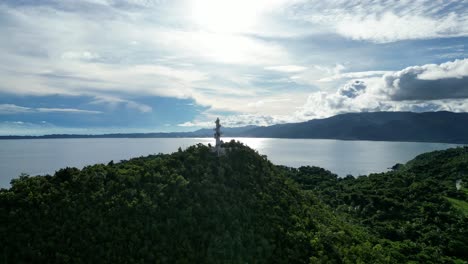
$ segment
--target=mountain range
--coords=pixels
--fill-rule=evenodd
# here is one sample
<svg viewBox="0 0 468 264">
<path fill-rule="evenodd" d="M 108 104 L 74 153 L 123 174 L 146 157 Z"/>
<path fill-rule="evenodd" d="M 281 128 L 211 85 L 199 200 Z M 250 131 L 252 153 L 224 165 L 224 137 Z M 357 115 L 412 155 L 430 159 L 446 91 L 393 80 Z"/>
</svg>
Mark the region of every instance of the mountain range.
<svg viewBox="0 0 468 264">
<path fill-rule="evenodd" d="M 366 112 L 341 114 L 327 118 L 310 120 L 305 122 L 280 124 L 269 126 L 222 127 L 223 136 L 228 137 L 287 138 L 324 139 L 355 140 L 400 141 L 457 143 L 468 143 L 468 113 L 456 113 L 444 111 L 419 113 L 409 112 Z M 0 136 L 0 139 L 59 138 L 164 138 L 187 137 L 213 137 L 213 129 L 205 128 L 190 132 L 147 133 L 112 134 L 92 135 L 74 135 L 70 134 L 62 135 L 26 136 Z"/>
</svg>

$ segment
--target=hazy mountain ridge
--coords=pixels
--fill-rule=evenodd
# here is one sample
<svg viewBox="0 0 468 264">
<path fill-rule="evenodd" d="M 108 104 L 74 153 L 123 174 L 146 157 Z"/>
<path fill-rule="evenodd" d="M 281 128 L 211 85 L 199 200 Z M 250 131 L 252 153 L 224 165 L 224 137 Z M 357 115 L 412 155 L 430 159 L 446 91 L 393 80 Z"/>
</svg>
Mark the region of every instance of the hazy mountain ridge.
<svg viewBox="0 0 468 264">
<path fill-rule="evenodd" d="M 427 142 L 468 143 L 468 113 L 457 113 L 442 111 L 421 113 L 407 112 L 367 112 L 342 114 L 322 119 L 316 119 L 299 123 L 288 123 L 262 127 L 254 126 L 237 127 L 233 128 L 227 127 L 222 128 L 223 136 L 228 137 L 288 138 L 332 139 L 349 140 L 408 141 Z M 189 137 L 213 137 L 213 131 L 210 127 L 190 132 L 144 133 L 110 134 L 98 135 L 56 135 L 34 136 L 0 136 L 0 139 L 68 138 L 166 138 Z"/>
<path fill-rule="evenodd" d="M 328 118 L 311 120 L 306 122 L 277 125 L 266 127 L 260 127 L 247 131 L 244 136 L 259 137 L 286 138 L 305 138 L 328 139 L 359 140 L 405 141 L 422 141 L 433 142 L 468 143 L 468 113 L 436 112 L 417 113 L 409 112 L 370 112 L 368 113 L 351 113 L 338 115 Z"/>
</svg>

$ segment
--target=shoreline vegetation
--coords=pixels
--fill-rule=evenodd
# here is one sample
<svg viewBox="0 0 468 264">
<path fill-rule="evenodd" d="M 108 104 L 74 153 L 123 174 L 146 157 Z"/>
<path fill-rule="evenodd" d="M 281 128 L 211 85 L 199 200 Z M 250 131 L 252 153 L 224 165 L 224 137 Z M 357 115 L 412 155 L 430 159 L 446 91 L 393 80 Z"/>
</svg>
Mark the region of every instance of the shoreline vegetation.
<svg viewBox="0 0 468 264">
<path fill-rule="evenodd" d="M 405 164 L 394 166 L 392 171 L 357 177 L 350 176 L 342 178 L 322 168 L 308 166 L 297 168 L 274 165 L 267 158 L 239 142 L 232 141 L 223 144 L 227 154 L 217 157 L 208 145 L 198 144 L 170 154 L 151 155 L 113 163 L 92 165 L 81 169 L 65 168 L 46 176 L 22 176 L 12 181 L 9 189 L 0 189 L 0 260 L 4 263 L 123 263 L 410 263 L 468 263 L 468 146 L 421 154 Z"/>
</svg>

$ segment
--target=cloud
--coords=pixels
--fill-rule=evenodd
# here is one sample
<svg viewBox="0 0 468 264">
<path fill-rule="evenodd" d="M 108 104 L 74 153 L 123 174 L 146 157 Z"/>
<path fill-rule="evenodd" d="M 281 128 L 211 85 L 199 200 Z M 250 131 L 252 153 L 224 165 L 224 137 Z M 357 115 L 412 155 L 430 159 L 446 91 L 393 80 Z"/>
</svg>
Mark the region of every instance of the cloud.
<svg viewBox="0 0 468 264">
<path fill-rule="evenodd" d="M 431 64 L 420 66 L 409 67 L 397 72 L 392 73 L 384 76 L 385 85 L 381 91 L 387 94 L 391 99 L 396 101 L 409 100 L 426 100 L 449 99 L 459 99 L 468 98 L 468 59 L 457 60 L 440 64 Z"/>
<path fill-rule="evenodd" d="M 46 134 L 48 130 L 51 126 L 49 124 L 33 123 L 21 121 L 0 121 L 0 135 L 33 135 Z"/>
<path fill-rule="evenodd" d="M 0 104 L 0 114 L 13 114 L 29 112 L 32 109 L 25 107 L 23 107 L 12 104 Z"/>
<path fill-rule="evenodd" d="M 161 29 L 155 31 L 150 29 L 152 38 L 145 41 L 158 46 L 165 50 L 175 52 L 179 57 L 194 58 L 208 62 L 239 65 L 269 65 L 276 64 L 283 61 L 289 61 L 288 55 L 284 48 L 276 43 L 262 40 L 262 39 L 235 34 L 184 31 Z"/>
<path fill-rule="evenodd" d="M 468 16 L 466 11 L 467 7 L 465 1 L 434 1 L 430 0 L 412 1 L 402 1 L 366 0 L 357 2 L 344 0 L 330 1 L 312 0 L 308 1 L 299 1 L 292 6 L 289 13 L 290 17 L 300 21 L 306 21 L 319 28 L 324 32 L 333 32 L 354 40 L 362 40 L 383 43 L 412 39 L 424 39 L 468 36 Z"/>
<path fill-rule="evenodd" d="M 343 87 L 338 90 L 338 94 L 350 98 L 354 98 L 360 95 L 364 92 L 365 92 L 366 86 L 364 82 L 362 81 L 357 80 L 353 81 L 344 85 Z"/>
<path fill-rule="evenodd" d="M 47 122 L 35 122 L 13 121 L 0 121 L 0 135 L 29 135 L 36 136 L 40 135 L 61 134 L 82 134 L 86 135 L 93 134 L 121 133 L 147 133 L 154 132 L 154 130 L 146 128 L 146 129 L 143 128 L 139 129 L 135 128 L 107 127 L 80 128 L 76 127 L 65 127 L 55 124 Z"/>
<path fill-rule="evenodd" d="M 69 108 L 36 108 L 24 107 L 12 104 L 0 104 L 0 115 L 10 114 L 29 113 L 69 113 L 92 114 L 101 114 L 102 112 L 100 111 L 88 110 Z"/>
<path fill-rule="evenodd" d="M 282 93 L 279 92 L 273 93 L 256 94 L 253 96 L 227 96 L 211 97 L 197 96 L 197 104 L 211 107 L 205 111 L 213 114 L 220 112 L 225 112 L 249 114 L 266 115 L 270 116 L 277 115 L 282 115 L 293 112 L 297 107 L 298 105 L 302 105 L 307 97 L 307 93 L 303 91 L 293 93 L 286 91 Z"/>
<path fill-rule="evenodd" d="M 78 109 L 68 108 L 32 108 L 31 110 L 34 112 L 54 113 L 72 113 L 91 114 L 98 114 L 102 113 L 101 111 L 87 110 Z"/>
<path fill-rule="evenodd" d="M 127 107 L 131 109 L 135 109 L 142 113 L 147 113 L 152 112 L 152 107 L 151 107 L 147 105 L 138 103 L 132 101 L 128 101 L 130 102 L 127 102 Z"/>
<path fill-rule="evenodd" d="M 73 4 L 47 5 L 12 8 L 0 5 L 0 15 L 6 19 L 8 26 L 0 26 L 0 34 L 13 36 L 0 43 L 0 59 L 4 62 L 0 67 L 0 76 L 2 80 L 0 91 L 7 94 L 36 95 L 49 95 L 54 94 L 75 96 L 102 97 L 118 97 L 121 101 L 117 103 L 144 113 L 152 112 L 151 107 L 132 101 L 135 96 L 157 96 L 187 99 L 191 98 L 199 104 L 221 110 L 241 111 L 244 107 L 239 97 L 248 98 L 249 101 L 258 101 L 264 98 L 264 93 L 247 74 L 254 76 L 255 71 L 263 71 L 265 67 L 289 62 L 289 56 L 283 47 L 275 42 L 249 35 L 225 33 L 215 33 L 191 28 L 167 26 L 163 20 L 170 16 L 157 16 L 159 6 L 150 4 L 147 9 L 127 9 L 116 6 L 110 0 L 109 4 L 99 3 L 102 7 L 90 10 L 94 16 L 88 16 L 88 9 Z M 37 51 L 37 43 L 41 43 L 43 51 L 40 56 L 29 56 L 30 51 Z M 168 5 L 169 2 L 161 2 L 161 6 Z M 29 32 L 21 35 L 17 32 Z"/>
<path fill-rule="evenodd" d="M 117 107 L 123 111 L 155 114 L 147 99 L 142 104 L 139 99 L 153 96 L 167 98 L 188 99 L 200 108 L 192 111 L 201 111 L 199 120 L 203 121 L 203 115 L 223 113 L 244 124 L 250 122 L 263 124 L 309 118 L 316 112 L 319 117 L 343 111 L 357 111 L 369 109 L 402 109 L 411 101 L 421 109 L 434 109 L 438 107 L 461 109 L 465 106 L 460 101 L 465 95 L 457 87 L 464 84 L 466 65 L 429 66 L 419 72 L 415 67 L 406 74 L 379 70 L 439 61 L 441 56 L 458 57 L 464 52 L 463 39 L 426 42 L 408 42 L 381 44 L 402 40 L 468 36 L 466 4 L 461 1 L 378 1 L 263 0 L 254 1 L 204 0 L 171 1 L 158 0 L 16 1 L 8 0 L 0 3 L 0 35 L 9 36 L 0 42 L 0 93 L 10 96 L 50 95 L 86 97 L 85 105 L 106 109 Z M 20 99 L 2 103 L 18 103 L 0 106 L 0 113 L 77 112 L 82 104 L 74 105 L 58 102 L 38 108 L 26 108 Z M 423 87 L 430 87 L 430 95 L 421 96 Z M 447 87 L 445 92 L 437 90 L 437 81 Z M 388 86 L 382 75 L 390 76 Z M 436 102 L 418 102 L 427 98 Z M 429 45 L 440 50 L 426 50 Z"/>
<path fill-rule="evenodd" d="M 344 79 L 350 79 L 363 78 L 379 76 L 383 76 L 384 74 L 391 73 L 391 71 L 366 71 L 362 72 L 351 72 L 335 74 L 335 75 L 328 77 L 319 79 L 318 82 L 329 82 Z"/>
<path fill-rule="evenodd" d="M 333 82 L 341 79 L 345 79 L 342 72 L 348 68 L 344 64 L 337 63 L 333 65 L 319 65 L 315 64 L 310 66 L 302 71 L 293 73 L 289 76 L 289 80 L 294 82 L 294 83 L 306 85 L 313 87 L 322 87 L 326 86 L 328 82 Z"/>
<path fill-rule="evenodd" d="M 50 4 L 44 3 L 39 6 L 25 4 L 14 8 L 0 4 L 0 14 L 6 21 L 0 28 L 0 34 L 12 36 L 0 43 L 0 57 L 4 66 L 0 66 L 0 75 L 2 79 L 0 91 L 8 93 L 23 94 L 52 94 L 85 95 L 111 94 L 117 92 L 133 94 L 165 96 L 183 98 L 192 97 L 203 92 L 197 91 L 197 82 L 203 81 L 227 68 L 247 65 L 263 69 L 263 67 L 289 61 L 288 55 L 282 46 L 270 41 L 248 35 L 225 33 L 216 33 L 191 28 L 186 20 L 177 21 L 185 26 L 166 25 L 166 20 L 173 16 L 166 14 L 158 16 L 159 12 L 171 11 L 173 15 L 182 10 L 174 10 L 170 1 L 148 4 L 148 8 L 126 10 L 112 0 L 107 5 L 103 0 L 100 8 L 90 9 L 71 3 Z M 146 5 L 146 0 L 129 3 L 133 6 Z M 192 65 L 193 67 L 181 67 L 181 65 Z M 41 43 L 41 48 L 37 49 L 37 43 Z"/>
<path fill-rule="evenodd" d="M 387 12 L 380 15 L 371 14 L 359 17 L 350 17 L 341 22 L 337 23 L 336 27 L 337 33 L 350 38 L 358 40 L 368 40 L 381 43 L 391 42 L 401 40 L 434 38 L 455 37 L 468 35 L 468 28 L 464 19 L 453 13 L 451 13 L 444 17 L 438 18 L 434 18 L 417 15 L 398 15 L 391 12 Z"/>
<path fill-rule="evenodd" d="M 63 53 L 62 53 L 61 57 L 62 59 L 79 60 L 93 60 L 98 59 L 100 58 L 99 54 L 88 51 L 67 51 Z"/>
<path fill-rule="evenodd" d="M 240 127 L 250 125 L 263 126 L 267 126 L 275 124 L 282 123 L 290 122 L 291 120 L 289 117 L 285 116 L 256 115 L 254 114 L 241 114 L 239 115 L 226 115 L 222 116 L 222 125 L 226 127 Z M 216 117 L 212 116 L 203 120 L 198 120 L 186 122 L 177 125 L 179 126 L 184 127 L 200 127 L 209 128 L 213 127 L 213 121 Z"/>
<path fill-rule="evenodd" d="M 286 102 L 289 102 L 293 101 L 289 98 L 272 98 L 270 99 L 263 99 L 255 102 L 251 102 L 247 104 L 247 106 L 252 107 L 263 107 L 264 105 L 273 103 L 274 104 Z"/>
<path fill-rule="evenodd" d="M 281 66 L 275 66 L 265 67 L 266 70 L 270 70 L 275 71 L 289 73 L 299 72 L 303 71 L 307 69 L 307 67 L 300 66 L 296 65 L 283 65 Z"/>
<path fill-rule="evenodd" d="M 402 70 L 385 74 L 382 78 L 375 77 L 349 81 L 333 93 L 319 92 L 310 94 L 305 104 L 295 114 L 298 119 L 306 119 L 326 117 L 341 113 L 352 112 L 385 111 L 444 111 L 464 112 L 468 111 L 468 72 L 467 68 L 468 59 L 445 62 L 441 64 L 430 64 L 408 67 Z"/>
<path fill-rule="evenodd" d="M 107 105 L 112 109 L 114 109 L 120 105 L 124 105 L 126 108 L 136 110 L 142 113 L 148 113 L 152 112 L 152 107 L 148 105 L 129 100 L 127 100 L 115 97 L 103 96 L 96 96 L 94 100 L 89 103 L 92 104 L 103 104 Z"/>
<path fill-rule="evenodd" d="M 430 64 L 423 66 L 424 72 L 417 76 L 421 79 L 426 80 L 434 80 L 441 79 L 456 78 L 460 79 L 468 76 L 468 59 L 461 60 L 456 60 L 452 62 L 450 61 L 439 65 L 435 64 Z"/>
</svg>

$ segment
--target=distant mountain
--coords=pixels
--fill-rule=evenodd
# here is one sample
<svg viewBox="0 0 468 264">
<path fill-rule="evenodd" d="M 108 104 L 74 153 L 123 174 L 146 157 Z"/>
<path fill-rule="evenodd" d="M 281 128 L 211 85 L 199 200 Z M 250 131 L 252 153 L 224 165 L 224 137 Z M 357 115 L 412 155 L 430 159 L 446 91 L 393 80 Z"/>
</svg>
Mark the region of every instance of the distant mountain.
<svg viewBox="0 0 468 264">
<path fill-rule="evenodd" d="M 306 122 L 275 125 L 266 127 L 259 127 L 246 131 L 243 136 L 256 137 L 285 138 L 304 138 L 327 139 L 358 140 L 406 141 L 461 143 L 468 143 L 468 113 L 438 112 L 412 113 L 414 112 L 370 112 L 368 113 L 351 113 L 338 115 L 328 118 L 311 120 Z"/>
<path fill-rule="evenodd" d="M 190 132 L 167 132 L 145 133 L 126 133 L 104 134 L 95 135 L 91 134 L 88 135 L 84 134 L 54 134 L 38 136 L 24 136 L 18 135 L 0 136 L 0 140 L 3 139 L 46 139 L 69 138 L 183 138 L 206 137 L 213 137 L 214 133 L 213 128 L 205 128 Z M 238 136 L 240 137 L 250 130 L 258 126 L 252 126 L 236 127 L 232 128 L 228 127 L 223 127 L 222 132 L 223 136 L 227 136 L 231 137 Z"/>
<path fill-rule="evenodd" d="M 272 138 L 300 138 L 323 139 L 358 140 L 401 141 L 430 142 L 463 143 L 468 143 L 468 113 L 457 113 L 441 111 L 420 113 L 406 112 L 375 112 L 342 114 L 323 119 L 316 119 L 305 122 L 281 124 L 263 127 L 253 126 L 238 127 L 234 128 L 223 127 L 222 132 L 224 137 L 249 137 Z M 28 136 L 0 136 L 0 139 L 55 138 L 166 138 L 189 137 L 213 137 L 213 131 L 210 127 L 190 132 L 152 133 L 109 134 L 99 135 L 62 135 Z"/>
</svg>

